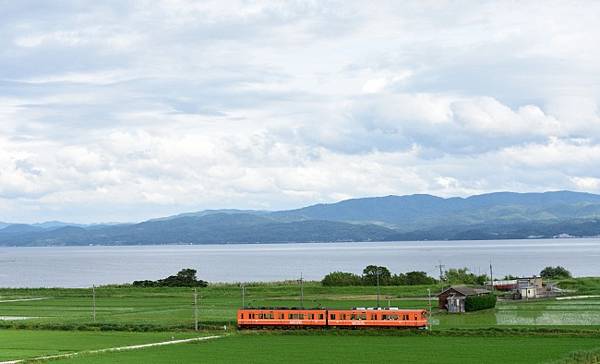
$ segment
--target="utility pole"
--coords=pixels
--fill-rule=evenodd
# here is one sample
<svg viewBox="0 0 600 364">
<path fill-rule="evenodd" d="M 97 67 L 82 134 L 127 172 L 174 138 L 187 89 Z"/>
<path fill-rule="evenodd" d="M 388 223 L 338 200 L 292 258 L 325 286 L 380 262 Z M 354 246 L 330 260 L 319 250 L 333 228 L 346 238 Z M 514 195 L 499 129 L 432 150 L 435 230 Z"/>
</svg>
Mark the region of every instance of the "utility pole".
<svg viewBox="0 0 600 364">
<path fill-rule="evenodd" d="M 198 331 L 198 297 L 197 288 L 194 288 L 194 320 L 195 324 L 194 329 L 195 327 L 195 331 Z"/>
<path fill-rule="evenodd" d="M 427 292 L 428 290 L 428 322 L 429 330 L 431 330 L 432 326 L 431 320 L 432 312 L 431 295 L 431 291 L 428 287 Z"/>
<path fill-rule="evenodd" d="M 439 269 L 439 272 L 440 284 L 443 291 L 443 268 L 446 266 L 440 263 L 442 262 L 440 260 L 439 263 L 436 267 L 440 268 Z"/>
<path fill-rule="evenodd" d="M 245 308 L 246 307 L 245 302 L 245 286 L 242 282 L 241 286 L 242 300 L 242 308 Z"/>
<path fill-rule="evenodd" d="M 95 285 L 93 285 L 92 290 L 92 295 L 93 295 L 92 300 L 93 308 L 92 306 L 93 321 L 95 324 L 96 320 L 96 294 Z"/>
<path fill-rule="evenodd" d="M 380 268 L 381 267 L 377 267 L 376 272 L 377 291 L 377 308 L 381 307 L 380 306 L 380 282 L 379 277 L 381 273 Z"/>
<path fill-rule="evenodd" d="M 493 272 L 493 270 L 491 260 L 490 261 L 490 266 L 489 264 L 490 272 L 490 276 L 491 290 L 493 293 L 494 289 Z"/>
<path fill-rule="evenodd" d="M 304 300 L 303 283 L 303 273 L 301 272 L 300 280 L 301 296 L 301 307 L 304 308 Z"/>
</svg>

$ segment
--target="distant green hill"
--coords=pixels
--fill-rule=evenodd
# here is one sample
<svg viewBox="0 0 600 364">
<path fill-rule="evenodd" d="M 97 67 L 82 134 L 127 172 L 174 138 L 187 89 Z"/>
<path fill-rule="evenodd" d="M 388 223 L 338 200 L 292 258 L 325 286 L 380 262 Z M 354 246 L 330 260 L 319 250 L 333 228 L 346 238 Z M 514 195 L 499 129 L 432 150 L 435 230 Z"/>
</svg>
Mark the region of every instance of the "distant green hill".
<svg viewBox="0 0 600 364">
<path fill-rule="evenodd" d="M 210 210 L 188 213 L 132 224 L 83 226 L 56 222 L 31 225 L 19 224 L 0 225 L 0 245 L 20 246 L 43 245 L 84 245 L 93 244 L 116 245 L 240 243 L 308 242 L 402 240 L 511 239 L 522 238 L 550 238 L 558 236 L 600 236 L 600 195 L 566 191 L 540 193 L 521 193 L 501 192 L 461 198 L 444 198 L 428 195 L 393 196 L 353 199 L 331 204 L 320 204 L 288 211 Z"/>
<path fill-rule="evenodd" d="M 555 221 L 586 218 L 600 218 L 600 195 L 565 191 L 540 193 L 520 193 L 502 192 L 473 196 L 466 198 L 450 198 L 446 199 L 429 195 L 390 196 L 347 200 L 332 204 L 319 204 L 295 210 L 272 213 L 276 216 L 352 222 L 367 222 L 386 225 L 401 231 L 411 231 L 443 225 L 464 225 L 496 222 Z"/>
</svg>

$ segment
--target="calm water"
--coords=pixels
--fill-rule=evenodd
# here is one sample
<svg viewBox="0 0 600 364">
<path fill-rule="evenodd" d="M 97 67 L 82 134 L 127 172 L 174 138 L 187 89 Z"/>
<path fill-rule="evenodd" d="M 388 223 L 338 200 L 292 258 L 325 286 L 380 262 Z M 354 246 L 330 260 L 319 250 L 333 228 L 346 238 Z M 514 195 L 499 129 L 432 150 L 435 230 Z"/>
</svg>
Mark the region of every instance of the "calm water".
<svg viewBox="0 0 600 364">
<path fill-rule="evenodd" d="M 564 265 L 576 276 L 600 275 L 600 239 L 553 239 L 546 240 L 383 242 L 308 244 L 165 246 L 103 247 L 66 247 L 0 248 L 0 287 L 87 287 L 93 284 L 123 283 L 144 279 L 158 279 L 176 273 L 180 268 L 197 268 L 199 278 L 214 282 L 267 281 L 297 279 L 302 273 L 306 279 L 315 280 L 322 278 L 326 273 L 337 270 L 360 273 L 367 264 L 375 264 L 387 266 L 394 272 L 421 270 L 435 276 L 439 271 L 435 266 L 440 262 L 447 267 L 468 267 L 475 273 L 488 273 L 490 259 L 494 267 L 494 275 L 499 277 L 506 274 L 521 275 L 538 274 L 543 267 L 550 265 Z"/>
</svg>

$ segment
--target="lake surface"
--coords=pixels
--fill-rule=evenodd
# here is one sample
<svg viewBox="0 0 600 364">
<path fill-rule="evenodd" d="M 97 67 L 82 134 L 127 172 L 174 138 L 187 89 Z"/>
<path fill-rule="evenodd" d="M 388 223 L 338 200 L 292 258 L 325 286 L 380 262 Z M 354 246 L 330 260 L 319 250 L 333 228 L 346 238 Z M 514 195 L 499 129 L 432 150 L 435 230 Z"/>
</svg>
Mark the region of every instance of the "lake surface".
<svg viewBox="0 0 600 364">
<path fill-rule="evenodd" d="M 0 247 L 0 287 L 88 287 L 94 284 L 125 283 L 136 280 L 165 278 L 183 268 L 197 268 L 199 278 L 213 282 L 268 281 L 299 279 L 301 272 L 306 280 L 318 280 L 331 271 L 344 271 L 360 273 L 366 265 L 373 264 L 387 266 L 394 273 L 418 270 L 427 272 L 433 276 L 439 275 L 439 269 L 435 266 L 441 263 L 447 267 L 467 267 L 476 273 L 488 273 L 490 260 L 494 268 L 494 276 L 538 274 L 545 266 L 563 265 L 577 276 L 600 276 L 600 238 L 579 239 L 457 241 L 336 243 L 294 244 L 262 244 L 139 246 L 31 247 L 24 248 Z"/>
</svg>

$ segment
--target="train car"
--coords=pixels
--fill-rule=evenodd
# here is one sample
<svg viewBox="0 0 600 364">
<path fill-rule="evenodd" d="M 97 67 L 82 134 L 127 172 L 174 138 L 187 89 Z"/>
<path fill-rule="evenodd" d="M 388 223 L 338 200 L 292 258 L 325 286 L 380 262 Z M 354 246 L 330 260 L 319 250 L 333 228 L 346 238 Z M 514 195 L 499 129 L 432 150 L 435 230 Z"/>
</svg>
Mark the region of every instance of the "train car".
<svg viewBox="0 0 600 364">
<path fill-rule="evenodd" d="M 237 315 L 238 328 L 280 327 L 325 327 L 327 322 L 327 311 L 323 309 L 299 309 L 277 308 L 247 308 L 243 309 L 239 309 Z"/>
<path fill-rule="evenodd" d="M 327 325 L 334 327 L 392 327 L 423 328 L 427 327 L 427 310 L 392 309 L 377 309 L 357 308 L 350 310 L 328 310 Z"/>
<path fill-rule="evenodd" d="M 367 327 L 423 328 L 427 327 L 427 310 L 412 310 L 392 308 L 383 309 L 367 308 L 357 308 L 349 310 L 277 308 L 246 308 L 238 310 L 237 318 L 238 328 L 258 328 L 262 327 L 283 328 L 324 327 L 356 328 Z"/>
</svg>

